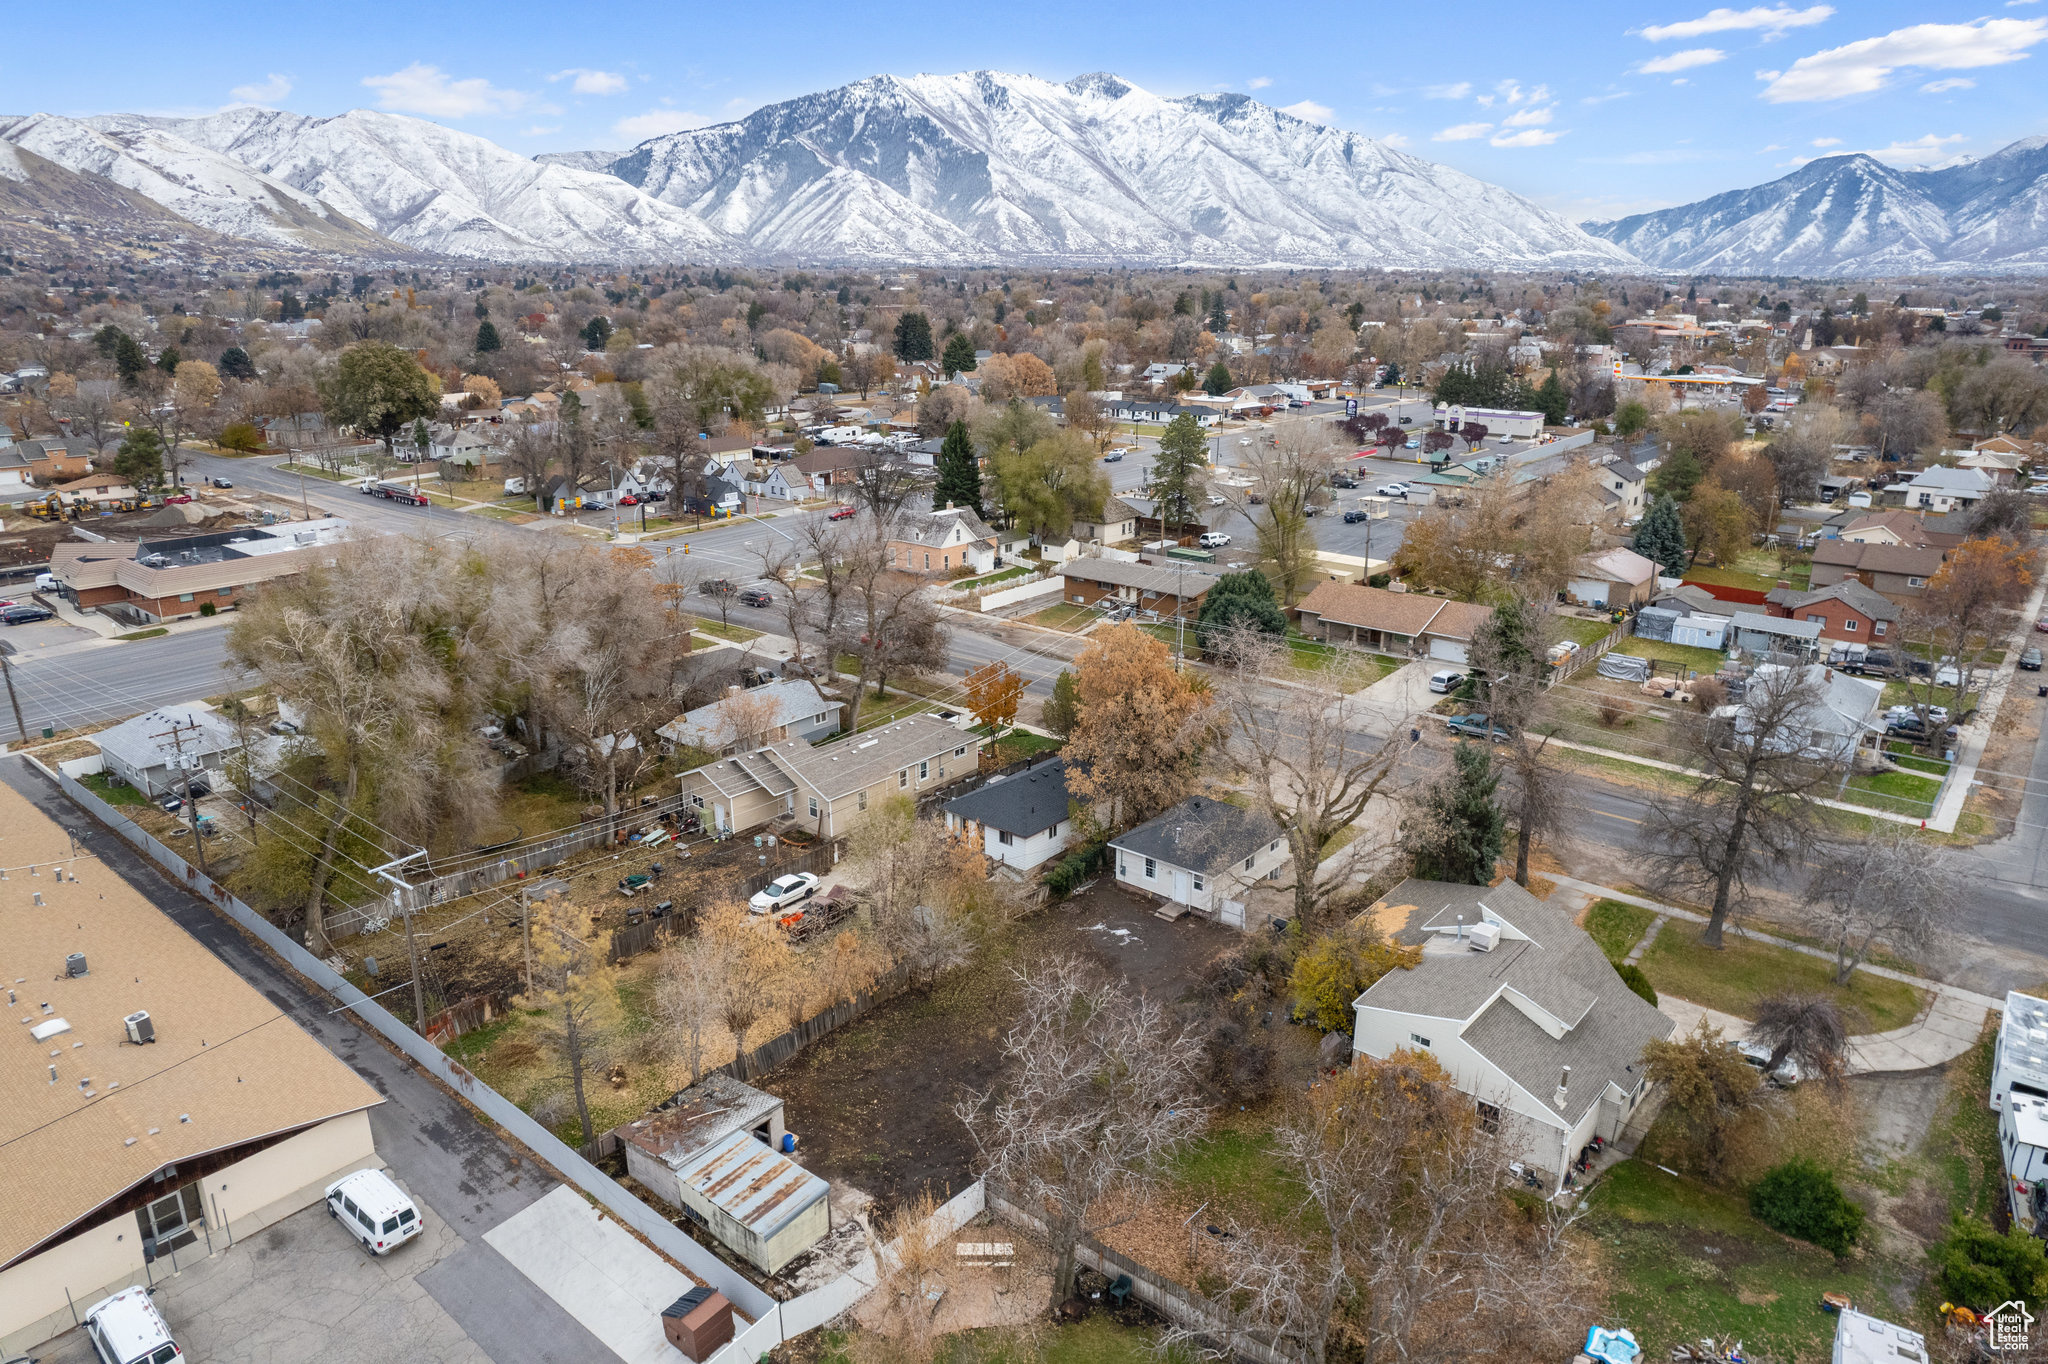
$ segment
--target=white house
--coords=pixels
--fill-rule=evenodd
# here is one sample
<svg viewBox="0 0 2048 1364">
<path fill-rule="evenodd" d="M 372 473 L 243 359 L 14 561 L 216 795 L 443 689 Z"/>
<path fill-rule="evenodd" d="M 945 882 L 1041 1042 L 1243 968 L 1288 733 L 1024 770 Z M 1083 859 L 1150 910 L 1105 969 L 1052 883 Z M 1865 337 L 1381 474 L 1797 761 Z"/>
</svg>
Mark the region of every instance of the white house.
<svg viewBox="0 0 2048 1364">
<path fill-rule="evenodd" d="M 1641 1056 L 1647 1042 L 1668 1038 L 1676 1024 L 1630 990 L 1591 938 L 1563 911 L 1507 880 L 1498 886 L 1471 886 L 1410 879 L 1368 910 L 1397 941 L 1423 950 L 1415 967 L 1389 971 L 1355 1001 L 1354 1051 L 1383 1060 L 1402 1049 L 1431 1053 L 1461 1091 L 1473 1097 L 1483 1122 L 1497 1124 L 1517 1158 L 1559 1180 L 1595 1134 L 1612 1142 L 1648 1092 Z"/>
<path fill-rule="evenodd" d="M 943 809 L 947 830 L 979 833 L 984 854 L 995 862 L 1022 871 L 1038 866 L 1068 847 L 1073 833 L 1064 760 L 1054 760 L 1020 773 L 994 779 L 977 790 L 948 802 Z"/>
<path fill-rule="evenodd" d="M 212 710 L 197 705 L 178 705 L 155 710 L 99 732 L 92 737 L 100 749 L 106 771 L 152 799 L 210 771 L 218 770 L 239 746 L 233 730 Z"/>
<path fill-rule="evenodd" d="M 1753 705 L 1761 698 L 1780 693 L 1787 686 L 1802 685 L 1810 689 L 1811 699 L 1770 744 L 1777 751 L 1808 757 L 1817 762 L 1841 765 L 1851 762 L 1859 745 L 1879 746 L 1885 729 L 1879 711 L 1884 688 L 1881 681 L 1853 676 L 1822 664 L 1792 665 L 1766 663 L 1755 667 L 1741 702 L 1716 709 L 1715 717 L 1729 720 L 1738 734 L 1750 732 Z"/>
<path fill-rule="evenodd" d="M 841 704 L 825 697 L 812 680 L 792 679 L 750 689 L 734 686 L 720 700 L 687 712 L 655 731 L 667 743 L 725 756 L 792 739 L 815 743 L 840 730 Z"/>
<path fill-rule="evenodd" d="M 1904 485 L 1904 505 L 1910 509 L 1943 512 L 1968 507 L 1989 494 L 1996 487 L 1991 475 L 1981 469 L 1946 466 L 1935 466 L 1922 471 Z"/>
<path fill-rule="evenodd" d="M 1283 832 L 1265 813 L 1197 795 L 1109 842 L 1119 883 L 1239 927 L 1245 926 L 1243 895 L 1257 880 L 1278 878 L 1291 857 Z"/>
</svg>

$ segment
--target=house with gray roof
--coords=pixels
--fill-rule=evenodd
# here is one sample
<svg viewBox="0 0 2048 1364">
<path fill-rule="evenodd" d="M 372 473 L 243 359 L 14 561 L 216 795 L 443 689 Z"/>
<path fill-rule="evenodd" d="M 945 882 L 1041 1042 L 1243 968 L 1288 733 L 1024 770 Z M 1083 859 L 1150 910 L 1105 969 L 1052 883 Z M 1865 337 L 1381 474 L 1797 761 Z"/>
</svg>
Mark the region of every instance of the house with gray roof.
<svg viewBox="0 0 2048 1364">
<path fill-rule="evenodd" d="M 1880 748 L 1886 726 L 1879 710 L 1883 692 L 1882 681 L 1854 676 L 1819 663 L 1799 665 L 1796 677 L 1787 676 L 1794 670 L 1784 664 L 1766 663 L 1755 667 L 1740 702 L 1718 708 L 1713 715 L 1730 723 L 1738 735 L 1752 733 L 1752 706 L 1760 696 L 1781 692 L 1787 683 L 1804 687 L 1808 695 L 1791 719 L 1762 740 L 1765 747 L 1819 763 L 1843 766 L 1853 763 L 1858 747 Z"/>
<path fill-rule="evenodd" d="M 1475 1102 L 1482 1122 L 1498 1126 L 1511 1152 L 1557 1182 L 1595 1135 L 1614 1141 L 1649 1092 L 1641 1055 L 1648 1042 L 1669 1038 L 1676 1024 L 1630 990 L 1596 944 L 1565 910 L 1536 898 L 1510 880 L 1496 886 L 1471 886 L 1410 879 L 1366 911 L 1399 943 L 1422 948 L 1414 967 L 1389 971 L 1355 1001 L 1354 1052 L 1383 1060 L 1400 1050 L 1428 1052 Z"/>
<path fill-rule="evenodd" d="M 793 738 L 814 743 L 840 730 L 841 703 L 825 697 L 813 681 L 793 678 L 752 689 L 732 686 L 720 700 L 687 712 L 656 730 L 667 743 L 725 756 Z"/>
<path fill-rule="evenodd" d="M 1068 847 L 1073 833 L 1064 759 L 1053 759 L 1023 772 L 994 778 L 977 790 L 948 802 L 943 808 L 946 829 L 978 837 L 985 855 L 996 863 L 1022 871 L 1041 865 Z"/>
<path fill-rule="evenodd" d="M 702 813 L 708 828 L 739 832 L 779 818 L 791 819 L 827 839 L 850 833 L 880 801 L 901 794 L 915 799 L 976 771 L 981 739 L 931 714 L 922 714 L 817 746 L 795 737 L 685 771 L 680 777 L 681 794 Z"/>
<path fill-rule="evenodd" d="M 100 750 L 105 772 L 152 798 L 180 788 L 184 782 L 221 768 L 229 756 L 240 747 L 233 729 L 209 708 L 195 705 L 174 705 L 151 711 L 99 732 L 92 737 Z"/>
<path fill-rule="evenodd" d="M 1891 491 L 1903 494 L 1903 505 L 1911 509 L 1945 513 L 1957 508 L 1966 508 L 1988 495 L 1996 485 L 1991 477 L 1982 469 L 1936 465 L 1920 472 L 1900 488 L 1895 486 Z"/>
<path fill-rule="evenodd" d="M 1730 617 L 1729 640 L 1732 646 L 1759 655 L 1788 654 L 1801 659 L 1809 658 L 1818 652 L 1822 626 L 1817 622 L 1777 618 L 1756 612 L 1737 611 Z"/>
<path fill-rule="evenodd" d="M 1161 898 L 1170 918 L 1192 909 L 1240 929 L 1245 926 L 1244 894 L 1258 881 L 1278 878 L 1292 858 L 1282 829 L 1265 813 L 1205 796 L 1195 796 L 1109 842 L 1119 884 Z"/>
<path fill-rule="evenodd" d="M 905 509 L 898 513 L 888 532 L 888 553 L 892 567 L 918 574 L 947 574 L 960 569 L 984 574 L 999 566 L 998 536 L 972 509 L 948 506 L 933 511 Z"/>
</svg>

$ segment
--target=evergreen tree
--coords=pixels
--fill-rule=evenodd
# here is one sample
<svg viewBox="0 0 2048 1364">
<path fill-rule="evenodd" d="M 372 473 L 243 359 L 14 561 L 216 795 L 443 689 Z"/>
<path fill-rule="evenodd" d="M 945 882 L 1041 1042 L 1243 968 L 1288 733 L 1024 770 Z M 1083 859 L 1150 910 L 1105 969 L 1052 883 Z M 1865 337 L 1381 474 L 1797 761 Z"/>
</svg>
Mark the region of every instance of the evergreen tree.
<svg viewBox="0 0 2048 1364">
<path fill-rule="evenodd" d="M 972 373 L 977 366 L 972 338 L 966 332 L 955 332 L 947 341 L 943 352 L 941 366 L 942 372 L 948 374 Z"/>
<path fill-rule="evenodd" d="M 973 510 L 976 516 L 983 516 L 981 473 L 972 440 L 964 421 L 956 420 L 949 427 L 937 459 L 937 480 L 933 495 L 933 506 L 938 509 L 949 505 Z"/>
<path fill-rule="evenodd" d="M 491 321 L 487 317 L 480 322 L 476 332 L 473 349 L 480 355 L 501 350 L 503 344 L 499 333 Z"/>
<path fill-rule="evenodd" d="M 1269 580 L 1255 568 L 1218 576 L 1204 598 L 1197 622 L 1197 632 L 1205 652 L 1214 654 L 1225 648 L 1227 638 L 1239 625 L 1248 625 L 1264 634 L 1279 638 L 1285 635 L 1287 623 Z"/>
<path fill-rule="evenodd" d="M 149 363 L 145 352 L 136 340 L 124 332 L 116 332 L 114 347 L 114 362 L 119 376 L 124 385 L 133 387 Z"/>
<path fill-rule="evenodd" d="M 1213 297 L 1207 320 L 1207 329 L 1217 335 L 1222 335 L 1228 330 L 1229 320 L 1224 304 L 1223 294 L 1219 291 Z"/>
<path fill-rule="evenodd" d="M 1671 496 L 1667 494 L 1658 498 L 1636 529 L 1632 542 L 1635 552 L 1659 565 L 1666 576 L 1680 576 L 1688 560 L 1683 529 L 1677 504 Z"/>
<path fill-rule="evenodd" d="M 1054 680 L 1051 697 L 1042 707 L 1041 722 L 1045 728 L 1063 737 L 1070 733 L 1079 717 L 1080 703 L 1077 677 L 1071 669 L 1063 669 Z"/>
<path fill-rule="evenodd" d="M 163 441 L 152 428 L 136 427 L 131 429 L 118 448 L 113 465 L 115 473 L 140 491 L 146 492 L 161 484 L 164 478 Z"/>
<path fill-rule="evenodd" d="M 304 320 L 305 312 L 303 303 L 294 292 L 287 290 L 282 293 L 280 300 L 280 322 L 294 322 Z"/>
<path fill-rule="evenodd" d="M 1205 377 L 1203 387 L 1210 396 L 1221 396 L 1235 386 L 1232 376 L 1225 362 L 1219 359 L 1211 367 Z"/>
<path fill-rule="evenodd" d="M 1159 449 L 1151 471 L 1150 494 L 1157 502 L 1157 512 L 1163 525 L 1177 531 L 1192 519 L 1206 494 L 1207 442 L 1194 416 L 1183 412 L 1174 418 L 1160 438 Z"/>
<path fill-rule="evenodd" d="M 930 322 L 925 313 L 917 311 L 906 311 L 900 318 L 895 330 L 894 347 L 897 357 L 908 364 L 931 360 L 935 352 Z"/>
<path fill-rule="evenodd" d="M 580 331 L 586 350 L 603 351 L 614 330 L 608 319 L 602 316 L 595 316 L 590 319 Z"/>
<path fill-rule="evenodd" d="M 114 324 L 104 324 L 94 335 L 93 344 L 102 358 L 111 361 L 115 358 L 119 341 L 124 337 L 125 333 Z"/>
<path fill-rule="evenodd" d="M 1420 818 L 1409 822 L 1405 830 L 1413 858 L 1412 875 L 1422 879 L 1474 885 L 1488 885 L 1505 844 L 1506 818 L 1494 799 L 1498 780 L 1487 745 L 1461 742 L 1453 750 L 1453 770 L 1434 785 L 1425 798 Z"/>
<path fill-rule="evenodd" d="M 175 375 L 177 369 L 183 358 L 180 349 L 175 346 L 166 346 L 160 354 L 156 364 L 158 369 L 166 374 Z"/>
<path fill-rule="evenodd" d="M 1547 424 L 1561 426 L 1567 419 L 1569 408 L 1569 396 L 1560 379 L 1557 371 L 1554 367 L 1536 391 L 1537 409 L 1543 413 Z"/>
<path fill-rule="evenodd" d="M 217 362 L 216 368 L 223 379 L 253 380 L 258 377 L 258 371 L 245 350 L 238 346 L 231 346 L 222 353 Z"/>
</svg>

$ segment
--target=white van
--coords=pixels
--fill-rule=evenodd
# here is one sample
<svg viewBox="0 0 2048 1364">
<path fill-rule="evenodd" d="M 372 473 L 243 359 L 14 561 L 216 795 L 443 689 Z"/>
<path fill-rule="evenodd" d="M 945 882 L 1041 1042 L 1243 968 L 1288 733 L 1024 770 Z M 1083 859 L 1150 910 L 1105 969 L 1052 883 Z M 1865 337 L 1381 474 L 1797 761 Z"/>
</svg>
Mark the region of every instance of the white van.
<svg viewBox="0 0 2048 1364">
<path fill-rule="evenodd" d="M 131 1286 L 87 1308 L 83 1321 L 86 1334 L 102 1364 L 172 1364 L 184 1356 L 172 1338 L 169 1328 L 144 1287 Z"/>
<path fill-rule="evenodd" d="M 383 1170 L 365 1169 L 340 1179 L 326 1189 L 326 1204 L 331 1216 L 339 1220 L 371 1254 L 383 1255 L 418 1234 L 422 1225 L 416 1205 Z"/>
<path fill-rule="evenodd" d="M 509 477 L 504 480 L 503 487 L 503 494 L 508 496 L 513 495 L 525 495 L 527 491 L 526 480 L 522 477 Z"/>
</svg>

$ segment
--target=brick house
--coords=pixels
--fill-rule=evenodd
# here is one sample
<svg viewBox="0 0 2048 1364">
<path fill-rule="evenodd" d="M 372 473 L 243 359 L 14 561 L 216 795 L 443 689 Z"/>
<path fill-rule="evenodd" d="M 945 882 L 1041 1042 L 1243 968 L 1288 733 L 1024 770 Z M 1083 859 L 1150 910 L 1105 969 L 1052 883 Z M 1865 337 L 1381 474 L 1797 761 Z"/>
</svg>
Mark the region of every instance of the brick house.
<svg viewBox="0 0 2048 1364">
<path fill-rule="evenodd" d="M 21 441 L 0 448 L 0 461 L 22 468 L 28 481 L 40 487 L 49 488 L 88 476 L 92 471 L 92 447 L 90 441 L 80 437 L 64 438 L 39 438 Z"/>
<path fill-rule="evenodd" d="M 1765 597 L 1769 616 L 1821 624 L 1822 637 L 1872 645 L 1888 639 L 1896 629 L 1901 613 L 1898 606 L 1858 579 L 1846 579 L 1826 587 L 1805 591 L 1787 587 L 1775 589 Z"/>
<path fill-rule="evenodd" d="M 1195 617 L 1216 578 L 1192 565 L 1172 568 L 1113 559 L 1084 556 L 1060 564 L 1059 572 L 1064 581 L 1063 600 L 1075 605 L 1092 606 L 1108 603 L 1126 605 L 1168 616 Z"/>
<path fill-rule="evenodd" d="M 950 507 L 934 511 L 901 511 L 891 529 L 888 546 L 891 565 L 903 571 L 922 574 L 942 574 L 963 568 L 986 573 L 998 567 L 998 536 L 971 509 Z"/>
<path fill-rule="evenodd" d="M 1944 562 L 1944 552 L 1939 548 L 1823 540 L 1814 547 L 1810 585 L 1817 590 L 1854 578 L 1895 603 L 1917 598 Z"/>
</svg>

